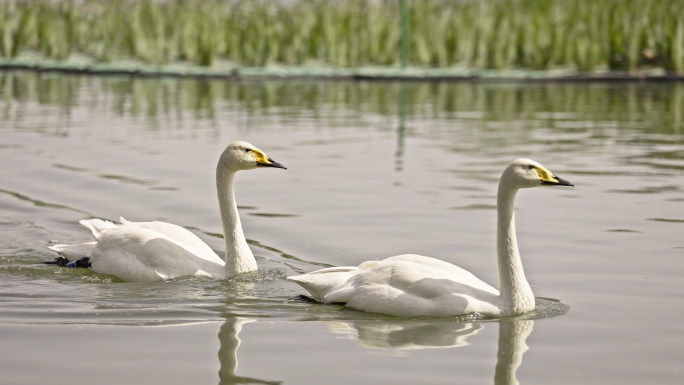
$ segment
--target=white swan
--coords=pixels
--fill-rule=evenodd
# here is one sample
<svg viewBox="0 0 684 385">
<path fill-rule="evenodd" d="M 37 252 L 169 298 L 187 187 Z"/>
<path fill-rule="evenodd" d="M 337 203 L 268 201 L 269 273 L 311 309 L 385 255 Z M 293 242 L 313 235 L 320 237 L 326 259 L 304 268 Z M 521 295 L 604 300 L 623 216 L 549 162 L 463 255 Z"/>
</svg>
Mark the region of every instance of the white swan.
<svg viewBox="0 0 684 385">
<path fill-rule="evenodd" d="M 238 141 L 230 144 L 221 154 L 216 171 L 217 192 L 225 242 L 225 262 L 207 245 L 194 234 L 182 227 L 164 222 L 132 222 L 121 219 L 122 224 L 118 225 L 98 219 L 82 220 L 80 224 L 91 230 L 96 242 L 73 245 L 55 245 L 50 248 L 62 256 L 61 262 L 70 262 L 70 265 L 89 266 L 96 272 L 116 276 L 126 281 L 151 281 L 169 279 L 182 276 L 201 275 L 216 278 L 225 278 L 257 269 L 257 264 L 244 236 L 234 196 L 233 184 L 235 173 L 241 170 L 249 170 L 261 167 L 286 168 L 249 143 Z M 51 263 L 59 263 L 61 258 L 57 259 Z"/>
<path fill-rule="evenodd" d="M 474 313 L 495 317 L 501 317 L 524 313 L 535 309 L 535 299 L 524 274 L 516 240 L 514 220 L 514 201 L 518 189 L 541 186 L 574 186 L 569 182 L 557 177 L 537 162 L 527 159 L 519 159 L 512 162 L 504 171 L 500 179 L 497 197 L 497 250 L 500 287 L 500 292 L 462 268 L 434 258 L 411 254 L 395 256 L 379 261 L 367 261 L 356 267 L 336 267 L 323 269 L 299 276 L 287 277 L 306 289 L 314 299 L 327 303 L 338 302 L 359 310 L 403 317 L 426 316 L 446 317 Z"/>
</svg>

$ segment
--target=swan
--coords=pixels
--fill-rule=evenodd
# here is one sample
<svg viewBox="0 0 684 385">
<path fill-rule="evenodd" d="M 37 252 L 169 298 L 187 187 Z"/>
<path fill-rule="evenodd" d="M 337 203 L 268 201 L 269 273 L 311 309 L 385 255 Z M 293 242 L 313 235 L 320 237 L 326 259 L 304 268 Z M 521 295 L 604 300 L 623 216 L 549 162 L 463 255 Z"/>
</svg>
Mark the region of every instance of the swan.
<svg viewBox="0 0 684 385">
<path fill-rule="evenodd" d="M 244 236 L 235 200 L 233 183 L 236 171 L 267 167 L 287 169 L 284 165 L 278 163 L 254 146 L 246 142 L 237 141 L 228 145 L 219 158 L 216 170 L 216 185 L 225 243 L 225 262 L 206 244 L 197 236 L 183 227 L 165 222 L 131 222 L 121 218 L 121 225 L 99 219 L 81 220 L 80 224 L 90 230 L 96 241 L 74 245 L 54 245 L 49 248 L 62 256 L 47 264 L 60 264 L 72 267 L 91 267 L 95 272 L 117 276 L 125 281 L 155 281 L 194 275 L 216 278 L 225 278 L 257 270 L 257 264 Z"/>
<path fill-rule="evenodd" d="M 446 317 L 476 313 L 491 317 L 503 317 L 525 313 L 534 309 L 535 301 L 532 291 L 525 277 L 517 245 L 514 220 L 514 201 L 518 189 L 542 186 L 574 186 L 569 182 L 556 176 L 539 163 L 528 159 L 516 159 L 501 174 L 497 196 L 497 259 L 499 272 L 500 292 L 468 271 L 449 263 L 433 258 L 412 254 L 400 255 L 377 261 L 367 261 L 356 267 L 333 267 L 287 278 L 303 286 L 315 300 L 326 303 L 343 303 L 347 306 L 358 310 L 402 317 L 429 316 Z"/>
</svg>

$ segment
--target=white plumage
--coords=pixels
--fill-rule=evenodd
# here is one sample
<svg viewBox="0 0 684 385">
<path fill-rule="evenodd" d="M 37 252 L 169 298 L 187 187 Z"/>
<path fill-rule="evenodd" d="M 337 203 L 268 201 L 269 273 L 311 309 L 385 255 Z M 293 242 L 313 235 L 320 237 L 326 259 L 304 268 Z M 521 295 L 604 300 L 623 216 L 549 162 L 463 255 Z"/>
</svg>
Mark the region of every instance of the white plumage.
<svg viewBox="0 0 684 385">
<path fill-rule="evenodd" d="M 306 289 L 314 299 L 325 303 L 340 302 L 359 310 L 405 317 L 425 316 L 446 317 L 474 313 L 495 317 L 525 313 L 534 309 L 534 297 L 524 274 L 515 236 L 514 213 L 514 202 L 517 191 L 521 188 L 543 186 L 573 186 L 569 182 L 557 177 L 537 162 L 527 159 L 518 159 L 510 164 L 501 176 L 497 198 L 497 250 L 500 284 L 500 291 L 479 279 L 469 272 L 452 264 L 433 258 L 411 254 L 395 256 L 379 261 L 367 261 L 356 267 L 343 267 L 323 269 L 299 276 L 287 277 Z"/>
<path fill-rule="evenodd" d="M 281 164 L 274 161 L 257 148 L 246 142 L 233 142 L 223 151 L 217 166 L 217 191 L 226 247 L 226 263 L 214 251 L 194 234 L 183 227 L 164 222 L 131 222 L 121 218 L 121 225 L 98 219 L 83 220 L 79 223 L 90 230 L 96 241 L 74 245 L 55 245 L 49 248 L 58 253 L 70 262 L 88 257 L 93 270 L 99 273 L 114 275 L 126 281 L 149 281 L 169 279 L 184 276 L 197 275 L 223 279 L 241 273 L 257 270 L 256 262 L 246 242 L 242 229 L 234 197 L 233 182 L 235 172 L 260 167 L 286 168 Z"/>
</svg>

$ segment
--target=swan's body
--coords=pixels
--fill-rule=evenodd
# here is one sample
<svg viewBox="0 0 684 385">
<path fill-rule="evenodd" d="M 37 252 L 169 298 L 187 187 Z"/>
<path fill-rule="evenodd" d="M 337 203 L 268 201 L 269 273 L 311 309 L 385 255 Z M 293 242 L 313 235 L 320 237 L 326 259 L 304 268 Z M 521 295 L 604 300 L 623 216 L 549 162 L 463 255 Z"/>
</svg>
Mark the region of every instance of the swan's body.
<svg viewBox="0 0 684 385">
<path fill-rule="evenodd" d="M 88 265 L 96 272 L 114 275 L 126 281 L 149 281 L 169 279 L 184 276 L 199 275 L 217 278 L 225 278 L 257 269 L 256 261 L 244 237 L 235 201 L 233 186 L 234 175 L 237 171 L 265 167 L 285 168 L 249 143 L 243 142 L 233 142 L 223 152 L 218 163 L 216 175 L 218 197 L 226 249 L 226 258 L 225 262 L 207 245 L 191 232 L 179 226 L 163 222 L 130 222 L 121 218 L 121 226 L 99 219 L 83 220 L 78 223 L 91 230 L 96 241 L 77 245 L 57 245 L 49 247 L 70 262 L 86 259 Z"/>
<path fill-rule="evenodd" d="M 469 272 L 452 264 L 433 258 L 410 254 L 396 256 L 379 261 L 368 261 L 356 267 L 339 267 L 323 269 L 299 276 L 287 278 L 303 286 L 315 300 L 327 303 L 340 302 L 359 310 L 405 317 L 425 316 L 446 317 L 474 313 L 495 317 L 500 317 L 523 313 L 533 310 L 535 305 L 534 296 L 524 274 L 516 240 L 514 220 L 514 202 L 517 191 L 522 188 L 550 185 L 573 186 L 568 182 L 555 176 L 540 164 L 529 159 L 518 159 L 510 164 L 502 174 L 497 195 L 497 250 L 500 284 L 500 291 L 479 279 Z"/>
</svg>

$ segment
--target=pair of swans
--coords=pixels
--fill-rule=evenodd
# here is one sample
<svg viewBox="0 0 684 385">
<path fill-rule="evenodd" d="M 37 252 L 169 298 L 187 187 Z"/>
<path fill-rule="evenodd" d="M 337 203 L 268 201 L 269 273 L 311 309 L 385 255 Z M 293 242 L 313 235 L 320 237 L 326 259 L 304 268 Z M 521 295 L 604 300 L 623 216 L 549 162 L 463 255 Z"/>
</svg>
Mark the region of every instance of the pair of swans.
<svg viewBox="0 0 684 385">
<path fill-rule="evenodd" d="M 395 256 L 379 261 L 367 261 L 356 267 L 333 267 L 287 278 L 303 286 L 315 300 L 326 303 L 341 302 L 358 310 L 404 317 L 426 316 L 445 317 L 474 313 L 492 317 L 503 317 L 532 311 L 535 305 L 533 293 L 525 277 L 516 240 L 514 220 L 514 201 L 518 189 L 542 186 L 574 186 L 569 182 L 556 176 L 540 164 L 528 159 L 519 159 L 512 162 L 504 171 L 500 179 L 497 197 L 497 258 L 499 273 L 500 291 L 482 281 L 469 272 L 452 264 L 433 258 L 410 254 Z M 121 218 L 121 226 L 97 219 L 83 220 L 79 223 L 91 231 L 96 241 L 77 245 L 55 245 L 50 248 L 62 256 L 58 259 L 70 266 L 87 266 L 99 273 L 115 275 L 126 281 L 144 281 L 161 280 L 190 275 L 224 278 L 257 270 L 257 264 L 243 234 L 233 190 L 234 175 L 238 171 L 263 167 L 286 168 L 249 143 L 233 141 L 219 158 L 216 174 L 217 190 L 225 243 L 225 262 L 194 234 L 179 226 L 163 222 L 130 222 Z"/>
</svg>

